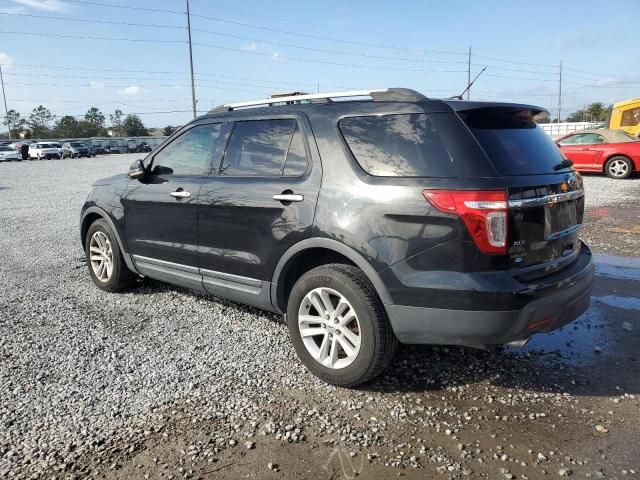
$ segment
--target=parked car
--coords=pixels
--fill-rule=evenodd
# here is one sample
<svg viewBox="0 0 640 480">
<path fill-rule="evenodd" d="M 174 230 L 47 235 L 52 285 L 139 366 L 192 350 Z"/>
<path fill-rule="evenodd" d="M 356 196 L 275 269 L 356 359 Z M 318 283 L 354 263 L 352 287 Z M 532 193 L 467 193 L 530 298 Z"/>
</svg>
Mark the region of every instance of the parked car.
<svg viewBox="0 0 640 480">
<path fill-rule="evenodd" d="M 60 150 L 51 143 L 37 142 L 29 145 L 28 155 L 30 159 L 35 159 L 39 160 L 46 159 L 57 159 L 61 158 Z"/>
<path fill-rule="evenodd" d="M 586 172 L 605 172 L 610 178 L 622 179 L 630 177 L 632 173 L 640 171 L 640 141 L 627 133 L 618 130 L 596 129 L 586 129 L 564 136 L 556 141 L 562 152 L 569 160 L 573 161 L 576 170 Z"/>
<path fill-rule="evenodd" d="M 14 160 L 17 161 L 21 161 L 22 159 L 21 155 L 11 146 L 7 144 L 0 146 L 0 161 L 10 161 Z"/>
<path fill-rule="evenodd" d="M 192 121 L 124 174 L 97 181 L 88 196 L 80 215 L 80 238 L 86 253 L 89 274 L 97 287 L 114 293 L 132 286 L 138 276 L 147 276 L 285 315 L 296 354 L 313 374 L 334 385 L 353 386 L 371 379 L 389 365 L 398 343 L 482 346 L 501 344 L 523 345 L 533 334 L 552 331 L 575 319 L 588 308 L 594 273 L 591 251 L 578 237 L 585 207 L 582 180 L 533 118 L 544 109 L 530 105 L 430 99 L 410 89 L 390 89 L 381 91 L 305 95 L 226 105 Z M 355 97 L 333 102 L 332 98 Z"/>
<path fill-rule="evenodd" d="M 88 147 L 84 143 L 78 142 L 68 142 L 63 144 L 62 149 L 62 157 L 64 158 L 71 157 L 69 158 L 84 157 L 90 157 L 90 152 Z"/>
<path fill-rule="evenodd" d="M 62 144 L 59 142 L 51 142 L 50 144 L 55 148 L 58 150 L 61 159 L 62 157 Z"/>
</svg>

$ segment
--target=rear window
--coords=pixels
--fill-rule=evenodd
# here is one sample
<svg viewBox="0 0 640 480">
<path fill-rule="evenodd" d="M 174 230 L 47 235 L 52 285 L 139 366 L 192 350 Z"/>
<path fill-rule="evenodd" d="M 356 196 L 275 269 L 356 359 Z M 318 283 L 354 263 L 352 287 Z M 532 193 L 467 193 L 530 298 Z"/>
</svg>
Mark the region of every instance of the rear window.
<svg viewBox="0 0 640 480">
<path fill-rule="evenodd" d="M 399 114 L 395 115 L 364 116 L 343 118 L 339 123 L 340 130 L 354 156 L 364 171 L 371 175 L 386 177 L 455 177 L 457 174 L 450 155 L 428 116 L 424 114 Z"/>
<path fill-rule="evenodd" d="M 76 147 L 84 147 L 86 146 L 82 143 L 71 143 L 71 146 Z"/>
<path fill-rule="evenodd" d="M 563 158 L 558 148 L 550 137 L 533 121 L 533 112 L 528 110 L 500 107 L 489 107 L 457 112 L 470 129 L 479 143 L 486 153 L 499 174 L 511 176 L 554 173 L 564 170 L 554 170 L 555 166 L 562 162 Z"/>
<path fill-rule="evenodd" d="M 0 146 L 0 151 L 11 151 L 9 152 L 15 151 L 12 148 L 4 146 Z"/>
</svg>

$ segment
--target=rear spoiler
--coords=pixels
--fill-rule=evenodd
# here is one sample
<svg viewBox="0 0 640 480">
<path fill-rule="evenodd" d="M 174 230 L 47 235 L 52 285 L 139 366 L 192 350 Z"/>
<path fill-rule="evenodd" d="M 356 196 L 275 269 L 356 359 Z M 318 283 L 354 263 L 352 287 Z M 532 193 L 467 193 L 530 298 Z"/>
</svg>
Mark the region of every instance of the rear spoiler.
<svg viewBox="0 0 640 480">
<path fill-rule="evenodd" d="M 541 107 L 527 104 L 510 103 L 502 102 L 463 101 L 449 100 L 444 100 L 455 112 L 462 111 L 486 108 L 511 108 L 515 110 L 522 110 L 526 109 L 531 110 L 534 115 L 537 115 L 544 112 L 549 113 L 546 109 Z"/>
</svg>

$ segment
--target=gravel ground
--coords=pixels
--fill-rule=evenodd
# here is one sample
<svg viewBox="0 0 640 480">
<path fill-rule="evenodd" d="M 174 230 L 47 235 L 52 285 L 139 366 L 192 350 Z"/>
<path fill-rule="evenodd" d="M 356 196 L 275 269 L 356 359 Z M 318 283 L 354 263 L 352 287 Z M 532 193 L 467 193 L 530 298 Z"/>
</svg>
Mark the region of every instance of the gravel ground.
<svg viewBox="0 0 640 480">
<path fill-rule="evenodd" d="M 0 164 L 0 478 L 240 478 L 352 478 L 354 469 L 365 479 L 400 475 L 417 479 L 440 473 L 446 478 L 536 478 L 564 476 L 603 478 L 636 477 L 640 464 L 637 445 L 640 440 L 639 392 L 637 299 L 640 277 L 599 277 L 594 295 L 601 299 L 577 323 L 520 352 L 485 352 L 462 348 L 403 347 L 387 373 L 361 390 L 344 390 L 325 385 L 304 371 L 277 316 L 148 280 L 126 294 L 109 294 L 96 289 L 89 279 L 78 238 L 78 212 L 89 186 L 95 179 L 125 170 L 134 156 Z M 597 177 L 586 177 L 588 208 L 615 207 L 637 201 L 640 181 L 621 182 Z"/>
</svg>

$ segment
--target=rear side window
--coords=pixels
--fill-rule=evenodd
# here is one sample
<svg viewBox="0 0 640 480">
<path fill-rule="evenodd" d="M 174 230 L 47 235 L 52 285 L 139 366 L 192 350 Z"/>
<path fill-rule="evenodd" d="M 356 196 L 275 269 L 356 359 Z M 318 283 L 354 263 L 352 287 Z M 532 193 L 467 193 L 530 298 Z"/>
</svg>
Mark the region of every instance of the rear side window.
<svg viewBox="0 0 640 480">
<path fill-rule="evenodd" d="M 297 122 L 292 119 L 275 119 L 273 120 L 257 120 L 236 122 L 227 147 L 220 173 L 224 175 L 245 176 L 278 176 L 282 175 L 286 154 Z"/>
<path fill-rule="evenodd" d="M 621 126 L 635 126 L 640 124 L 640 107 L 636 107 L 638 108 L 631 109 L 623 112 L 621 120 Z"/>
<path fill-rule="evenodd" d="M 427 114 L 399 114 L 393 115 L 365 116 L 344 118 L 339 123 L 340 130 L 354 156 L 364 171 L 371 175 L 386 177 L 455 177 L 457 174 L 450 155 L 443 141 L 437 133 Z"/>
<path fill-rule="evenodd" d="M 488 107 L 458 112 L 490 159 L 499 174 L 510 176 L 555 173 L 562 170 L 553 170 L 563 159 L 558 148 L 550 137 L 533 121 L 533 111 L 526 109 L 507 107 Z"/>
</svg>

